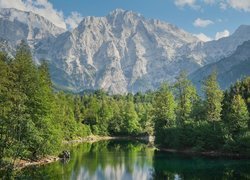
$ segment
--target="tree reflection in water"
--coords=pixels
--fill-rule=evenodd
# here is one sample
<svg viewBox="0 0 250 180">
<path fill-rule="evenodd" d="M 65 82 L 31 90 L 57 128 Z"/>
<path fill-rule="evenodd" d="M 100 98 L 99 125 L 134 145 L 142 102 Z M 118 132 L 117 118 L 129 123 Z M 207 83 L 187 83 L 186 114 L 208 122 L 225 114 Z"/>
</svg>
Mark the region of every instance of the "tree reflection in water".
<svg viewBox="0 0 250 180">
<path fill-rule="evenodd" d="M 31 167 L 24 170 L 18 175 L 17 179 L 87 179 L 106 179 L 111 180 L 122 179 L 126 180 L 133 179 L 137 179 L 141 180 L 148 179 L 250 179 L 250 163 L 246 160 L 237 160 L 215 159 L 200 157 L 195 157 L 184 155 L 155 151 L 154 148 L 150 147 L 146 144 L 136 141 L 102 141 L 95 143 L 84 143 L 78 146 L 72 147 L 71 154 L 71 159 L 66 163 L 57 162 L 55 163 L 39 167 Z"/>
</svg>

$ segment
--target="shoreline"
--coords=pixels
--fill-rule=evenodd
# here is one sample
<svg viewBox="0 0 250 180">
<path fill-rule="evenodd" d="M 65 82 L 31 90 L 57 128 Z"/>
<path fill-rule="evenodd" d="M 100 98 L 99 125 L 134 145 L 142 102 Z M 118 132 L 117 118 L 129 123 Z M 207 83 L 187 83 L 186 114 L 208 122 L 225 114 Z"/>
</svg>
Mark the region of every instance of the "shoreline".
<svg viewBox="0 0 250 180">
<path fill-rule="evenodd" d="M 179 153 L 189 155 L 197 155 L 209 157 L 224 157 L 242 159 L 246 158 L 249 159 L 250 155 L 241 154 L 237 153 L 229 153 L 217 151 L 201 151 L 203 152 L 195 151 L 191 150 L 193 149 L 177 150 L 179 149 L 164 148 L 155 146 L 156 150 L 159 151 L 174 153 Z M 142 136 L 138 137 L 124 136 L 101 136 L 89 135 L 91 136 L 84 137 L 80 137 L 73 140 L 67 141 L 63 141 L 63 144 L 69 144 L 73 145 L 83 143 L 92 143 L 100 141 L 113 140 L 139 140 L 148 141 L 149 143 L 153 143 L 150 140 Z M 14 168 L 14 169 L 18 170 L 22 170 L 24 168 L 31 166 L 37 166 L 49 164 L 58 161 L 62 159 L 57 156 L 47 156 L 35 161 L 25 160 L 21 160 L 15 163 Z"/>
<path fill-rule="evenodd" d="M 37 166 L 44 165 L 48 164 L 53 163 L 62 159 L 57 156 L 46 156 L 36 161 L 26 160 L 18 160 L 14 165 L 14 169 L 17 170 L 21 170 L 27 167 L 32 166 Z M 63 141 L 63 144 L 77 144 L 87 142 L 91 143 L 100 141 L 101 140 L 106 140 L 115 139 L 115 138 L 107 136 L 102 137 L 100 136 L 96 136 L 90 135 L 92 136 L 89 136 L 72 140 L 68 141 Z"/>
<path fill-rule="evenodd" d="M 60 160 L 60 158 L 55 156 L 48 156 L 44 157 L 36 161 L 26 160 L 18 160 L 14 165 L 14 169 L 17 170 L 21 170 L 27 167 L 32 166 L 37 166 L 49 164 Z"/>
<path fill-rule="evenodd" d="M 158 151 L 169 152 L 173 153 L 177 153 L 189 155 L 197 155 L 209 157 L 224 157 L 228 158 L 245 159 L 249 159 L 250 157 L 250 155 L 243 154 L 237 153 L 231 153 L 216 151 L 200 151 L 202 152 L 196 151 L 191 150 L 193 149 L 180 150 L 176 149 L 162 148 L 157 148 Z"/>
<path fill-rule="evenodd" d="M 61 143 L 66 144 L 72 144 L 70 145 L 78 144 L 86 142 L 87 143 L 92 143 L 100 141 L 111 140 L 147 140 L 143 137 L 119 136 L 101 136 L 89 135 L 91 136 L 83 137 L 79 137 L 75 139 L 67 141 L 64 141 Z M 31 166 L 37 166 L 49 164 L 60 160 L 63 159 L 56 156 L 46 156 L 36 161 L 26 160 L 20 160 L 15 163 L 14 168 L 16 170 L 21 170 L 24 168 Z"/>
<path fill-rule="evenodd" d="M 75 144 L 87 142 L 88 143 L 92 143 L 105 140 L 109 140 L 122 139 L 127 139 L 127 137 L 122 137 L 106 136 L 101 136 L 89 135 L 91 136 L 83 137 L 79 137 L 73 140 L 65 141 L 63 141 L 63 144 Z"/>
<path fill-rule="evenodd" d="M 144 141 L 151 142 L 153 141 L 150 135 L 149 138 L 146 136 L 134 136 L 136 137 L 128 136 L 101 136 L 91 135 L 89 136 L 81 138 L 80 136 L 78 139 L 76 139 L 68 141 L 63 141 L 63 144 L 71 144 L 87 142 L 88 143 L 92 143 L 100 141 L 111 140 L 140 140 Z"/>
</svg>

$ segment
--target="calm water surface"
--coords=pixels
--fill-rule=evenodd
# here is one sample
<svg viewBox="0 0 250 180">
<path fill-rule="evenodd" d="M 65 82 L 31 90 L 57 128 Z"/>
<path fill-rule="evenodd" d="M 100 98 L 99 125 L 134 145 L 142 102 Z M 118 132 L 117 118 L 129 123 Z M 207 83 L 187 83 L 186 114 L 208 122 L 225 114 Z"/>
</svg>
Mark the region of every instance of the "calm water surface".
<svg viewBox="0 0 250 180">
<path fill-rule="evenodd" d="M 72 158 L 66 162 L 57 162 L 52 164 L 39 167 L 33 167 L 25 169 L 19 174 L 17 179 L 46 179 L 81 180 L 113 180 L 120 179 L 125 180 L 136 179 L 140 180 L 149 179 L 201 179 L 250 179 L 250 160 L 237 160 L 221 158 L 212 159 L 205 157 L 197 157 L 178 154 L 155 151 L 154 149 L 146 144 L 140 142 L 122 141 L 103 141 L 91 144 L 86 143 L 73 147 L 71 151 Z"/>
</svg>

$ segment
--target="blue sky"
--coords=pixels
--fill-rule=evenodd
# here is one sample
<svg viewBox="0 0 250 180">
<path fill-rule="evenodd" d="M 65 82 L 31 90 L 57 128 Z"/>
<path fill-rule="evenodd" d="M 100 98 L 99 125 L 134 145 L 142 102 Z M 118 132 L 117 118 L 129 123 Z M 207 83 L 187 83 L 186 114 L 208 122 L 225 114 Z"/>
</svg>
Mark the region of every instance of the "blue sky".
<svg viewBox="0 0 250 180">
<path fill-rule="evenodd" d="M 139 13 L 148 18 L 153 18 L 162 20 L 174 24 L 183 29 L 193 34 L 196 34 L 205 40 L 214 39 L 217 32 L 217 39 L 223 36 L 226 36 L 232 33 L 242 24 L 246 24 L 250 25 L 250 0 L 0 0 L 0 7 L 6 7 L 13 6 L 22 10 L 28 10 L 33 11 L 46 17 L 59 26 L 71 28 L 75 27 L 84 16 L 105 16 L 111 11 L 117 8 L 121 8 L 127 10 L 131 10 Z"/>
</svg>

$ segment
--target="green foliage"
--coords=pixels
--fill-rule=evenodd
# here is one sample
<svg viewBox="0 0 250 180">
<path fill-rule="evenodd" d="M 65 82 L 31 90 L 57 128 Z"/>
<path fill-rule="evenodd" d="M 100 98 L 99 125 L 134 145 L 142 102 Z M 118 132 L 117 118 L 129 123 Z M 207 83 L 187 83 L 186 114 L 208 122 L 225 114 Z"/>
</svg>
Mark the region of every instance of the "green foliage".
<svg viewBox="0 0 250 180">
<path fill-rule="evenodd" d="M 157 143 L 163 146 L 182 149 L 191 148 L 198 151 L 207 150 L 219 150 L 250 153 L 249 127 L 250 123 L 249 113 L 250 105 L 250 77 L 238 82 L 228 90 L 223 93 L 220 89 L 216 80 L 216 73 L 211 74 L 204 83 L 205 100 L 197 96 L 196 90 L 187 78 L 185 73 L 181 73 L 172 87 L 164 83 L 158 91 L 123 95 L 109 95 L 101 90 L 88 94 L 77 95 L 60 92 L 54 92 L 50 77 L 48 64 L 43 60 L 38 67 L 33 63 L 31 54 L 27 45 L 22 41 L 14 59 L 10 59 L 6 54 L 0 52 L 0 165 L 4 165 L 6 160 L 11 160 L 13 164 L 18 159 L 35 159 L 58 152 L 62 145 L 63 140 L 70 140 L 92 134 L 99 135 L 125 136 L 150 135 L 155 134 Z"/>
<path fill-rule="evenodd" d="M 10 165 L 13 165 L 17 159 L 36 159 L 48 154 L 52 154 L 58 151 L 62 143 L 62 140 L 73 134 L 77 136 L 87 135 L 85 133 L 81 133 L 80 127 L 83 127 L 81 131 L 87 131 L 84 125 L 78 123 L 71 117 L 75 115 L 71 111 L 70 107 L 62 111 L 64 105 L 68 107 L 68 98 L 65 102 L 61 102 L 67 97 L 63 95 L 57 99 L 58 95 L 53 92 L 49 74 L 49 70 L 46 62 L 42 62 L 40 66 L 38 67 L 33 63 L 31 54 L 27 45 L 22 41 L 13 60 L 8 58 L 5 54 L 0 53 L 0 64 L 1 68 L 0 73 L 0 140 L 0 149 L 1 153 L 0 162 L 3 165 L 5 160 L 10 160 L 12 161 Z M 61 123 L 63 119 L 65 122 Z"/>
<path fill-rule="evenodd" d="M 178 77 L 173 90 L 177 104 L 177 106 L 174 105 L 173 96 L 171 96 L 172 90 L 169 86 L 163 86 L 155 93 L 155 97 L 153 105 L 153 117 L 155 124 L 155 128 L 156 142 L 162 146 L 170 148 L 183 149 L 189 148 L 195 151 L 199 151 L 214 150 L 234 152 L 249 153 L 249 119 L 248 104 L 250 84 L 248 78 L 238 82 L 230 88 L 230 90 L 225 92 L 223 97 L 223 93 L 219 88 L 216 78 L 216 73 L 212 73 L 204 82 L 205 99 L 203 100 L 197 96 L 195 90 L 190 82 L 186 78 L 185 74 L 181 73 Z"/>
<path fill-rule="evenodd" d="M 156 94 L 153 105 L 153 116 L 155 127 L 155 132 L 156 140 L 157 142 L 164 141 L 165 135 L 165 131 L 169 128 L 170 128 L 174 127 L 176 123 L 175 122 L 176 116 L 175 112 L 176 108 L 176 105 L 173 94 L 170 89 L 170 88 L 167 84 L 163 84 L 159 90 Z"/>
<path fill-rule="evenodd" d="M 233 99 L 228 113 L 225 120 L 228 127 L 229 131 L 232 135 L 234 137 L 238 135 L 239 135 L 240 132 L 243 131 L 247 130 L 248 125 L 249 115 L 246 104 L 241 95 L 235 95 Z"/>
<path fill-rule="evenodd" d="M 138 116 L 135 110 L 135 109 L 134 105 L 132 101 L 130 101 L 125 104 L 123 115 L 123 130 L 124 134 L 135 134 L 133 135 L 139 134 L 141 130 L 140 129 L 140 125 L 138 120 Z"/>
<path fill-rule="evenodd" d="M 5 66 L 5 73 L 1 72 L 1 76 L 7 81 L 1 81 L 1 89 L 0 96 L 6 98 L 1 98 L 1 105 L 5 105 L 1 109 L 1 126 L 2 124 L 1 141 L 3 144 L 1 151 L 3 154 L 1 157 L 1 161 L 7 158 L 11 158 L 13 162 L 17 159 L 31 158 L 32 159 L 36 158 L 45 154 L 52 153 L 56 144 L 54 137 L 53 128 L 51 121 L 51 103 L 49 99 L 53 96 L 50 86 L 47 82 L 49 78 L 42 66 L 39 70 L 33 63 L 30 51 L 26 44 L 23 41 L 18 49 L 14 60 L 8 61 L 1 55 L 1 65 Z"/>
<path fill-rule="evenodd" d="M 184 124 L 188 123 L 189 120 L 193 109 L 193 104 L 197 101 L 198 97 L 196 93 L 196 89 L 195 88 L 187 78 L 187 76 L 185 72 L 181 72 L 179 76 L 178 76 L 175 84 L 174 84 L 176 100 L 178 105 L 176 110 L 177 118 L 177 125 L 180 126 L 184 126 Z"/>
<path fill-rule="evenodd" d="M 90 127 L 92 133 L 98 135 L 113 135 L 117 136 L 121 135 L 128 136 L 132 135 L 149 134 L 153 134 L 153 127 L 150 114 L 151 108 L 152 108 L 150 95 L 144 94 L 140 94 L 134 95 L 130 94 L 122 96 L 123 95 L 116 95 L 110 96 L 98 89 L 95 93 L 81 96 L 80 101 L 78 96 L 73 96 L 73 98 L 78 99 L 77 108 L 75 103 L 75 109 L 78 109 L 78 113 L 82 120 L 80 121 L 84 124 Z"/>
<path fill-rule="evenodd" d="M 225 91 L 224 96 L 225 96 L 223 102 L 223 110 L 222 112 L 224 120 L 227 121 L 226 119 L 229 111 L 230 111 L 232 101 L 236 95 L 240 95 L 244 100 L 247 106 L 248 112 L 250 112 L 250 77 L 248 77 L 240 81 L 236 82 L 235 84 L 230 87 L 230 89 Z M 250 121 L 249 119 L 248 125 L 250 125 Z"/>
<path fill-rule="evenodd" d="M 206 120 L 213 123 L 221 120 L 222 103 L 223 97 L 223 92 L 221 91 L 217 82 L 217 74 L 218 73 L 214 72 L 205 80 L 204 85 L 204 89 L 206 100 L 205 99 L 206 116 Z"/>
</svg>

